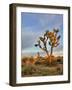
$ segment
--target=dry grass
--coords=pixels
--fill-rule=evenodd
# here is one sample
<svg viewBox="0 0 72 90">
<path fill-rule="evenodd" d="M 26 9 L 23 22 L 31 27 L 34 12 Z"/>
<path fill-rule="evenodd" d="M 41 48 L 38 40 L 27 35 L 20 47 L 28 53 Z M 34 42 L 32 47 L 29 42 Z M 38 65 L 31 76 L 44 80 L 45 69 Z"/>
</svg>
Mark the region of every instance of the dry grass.
<svg viewBox="0 0 72 90">
<path fill-rule="evenodd" d="M 22 69 L 21 73 L 22 77 L 23 77 L 27 76 L 25 77 L 32 76 L 46 76 L 51 75 L 49 76 L 54 75 L 62 75 L 63 73 L 63 57 L 57 56 L 59 57 L 56 57 L 52 56 L 51 58 L 52 62 L 50 64 L 49 62 L 49 58 L 43 57 L 33 58 L 35 57 L 23 57 L 22 59 L 22 63 L 21 61 L 22 65 L 22 67 L 21 65 Z"/>
</svg>

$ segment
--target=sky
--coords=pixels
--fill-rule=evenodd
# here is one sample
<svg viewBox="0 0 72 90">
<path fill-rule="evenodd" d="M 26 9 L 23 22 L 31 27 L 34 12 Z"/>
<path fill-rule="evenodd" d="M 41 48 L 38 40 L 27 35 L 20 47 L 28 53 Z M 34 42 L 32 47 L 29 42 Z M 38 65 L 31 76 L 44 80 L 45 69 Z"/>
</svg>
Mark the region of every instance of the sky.
<svg viewBox="0 0 72 90">
<path fill-rule="evenodd" d="M 43 54 L 42 50 L 39 48 L 34 46 L 37 42 L 38 38 L 44 34 L 44 32 L 48 30 L 51 31 L 54 29 L 52 28 L 57 28 L 61 31 L 59 31 L 59 35 L 61 35 L 60 42 L 59 46 L 55 48 L 54 49 L 54 53 L 60 55 L 64 54 L 63 53 L 63 15 L 61 14 L 55 14 L 41 13 L 35 13 L 21 12 L 21 49 L 22 55 L 31 55 L 31 56 L 36 54 L 37 52 L 41 52 L 39 53 Z M 50 47 L 48 45 L 48 47 L 50 51 Z"/>
</svg>

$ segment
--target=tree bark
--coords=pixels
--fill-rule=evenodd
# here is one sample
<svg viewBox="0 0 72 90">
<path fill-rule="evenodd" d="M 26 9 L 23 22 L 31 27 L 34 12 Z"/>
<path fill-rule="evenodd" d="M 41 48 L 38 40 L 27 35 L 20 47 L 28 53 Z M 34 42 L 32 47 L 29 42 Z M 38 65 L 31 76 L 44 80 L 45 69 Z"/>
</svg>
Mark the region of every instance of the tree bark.
<svg viewBox="0 0 72 90">
<path fill-rule="evenodd" d="M 53 52 L 53 47 L 51 45 L 51 49 L 50 58 L 50 65 L 52 61 L 52 57 L 51 59 Z"/>
<path fill-rule="evenodd" d="M 47 50 L 46 53 L 49 58 L 49 54 Z"/>
<path fill-rule="evenodd" d="M 52 55 L 53 51 L 53 47 L 51 45 L 51 54 L 49 55 Z"/>
</svg>

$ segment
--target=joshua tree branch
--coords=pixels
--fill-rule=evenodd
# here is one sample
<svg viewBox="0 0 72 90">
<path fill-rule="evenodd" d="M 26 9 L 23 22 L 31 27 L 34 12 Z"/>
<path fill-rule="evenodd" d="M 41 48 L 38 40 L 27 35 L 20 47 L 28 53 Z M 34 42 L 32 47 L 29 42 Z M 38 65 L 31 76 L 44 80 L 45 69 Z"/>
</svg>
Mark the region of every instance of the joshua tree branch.
<svg viewBox="0 0 72 90">
<path fill-rule="evenodd" d="M 54 47 L 56 47 L 60 44 L 58 42 Z"/>
</svg>

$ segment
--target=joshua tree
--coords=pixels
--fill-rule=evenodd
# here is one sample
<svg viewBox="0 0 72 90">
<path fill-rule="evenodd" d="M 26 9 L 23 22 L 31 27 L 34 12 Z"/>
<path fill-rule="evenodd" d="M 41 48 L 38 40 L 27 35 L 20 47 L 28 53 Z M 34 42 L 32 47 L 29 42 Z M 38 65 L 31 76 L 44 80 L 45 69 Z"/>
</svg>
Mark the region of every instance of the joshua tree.
<svg viewBox="0 0 72 90">
<path fill-rule="evenodd" d="M 51 62 L 51 57 L 53 53 L 53 48 L 58 46 L 59 45 L 59 41 L 61 36 L 59 35 L 58 37 L 57 35 L 59 31 L 59 29 L 53 29 L 53 31 L 49 32 L 51 31 L 46 31 L 44 35 L 41 37 L 40 36 L 38 41 L 37 42 L 39 43 L 35 44 L 36 48 L 37 46 L 42 49 L 42 50 L 46 52 L 47 56 L 50 57 L 50 64 Z M 47 48 L 47 42 L 47 40 L 49 44 L 48 45 L 52 46 L 51 47 L 51 50 L 50 55 Z"/>
<path fill-rule="evenodd" d="M 50 31 L 46 31 L 44 35 L 41 37 L 39 37 L 39 41 L 38 39 L 37 44 L 35 44 L 35 47 L 37 47 L 37 46 L 41 49 L 46 52 L 47 56 L 49 56 L 49 53 L 47 49 L 47 44 L 48 38 L 47 33 Z"/>
</svg>

